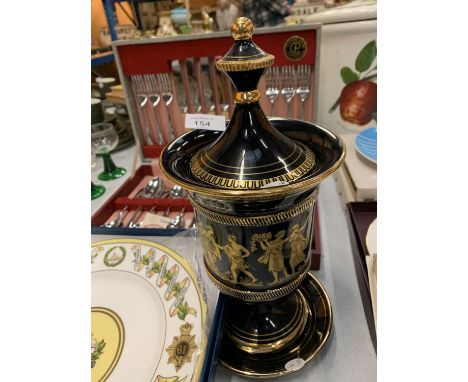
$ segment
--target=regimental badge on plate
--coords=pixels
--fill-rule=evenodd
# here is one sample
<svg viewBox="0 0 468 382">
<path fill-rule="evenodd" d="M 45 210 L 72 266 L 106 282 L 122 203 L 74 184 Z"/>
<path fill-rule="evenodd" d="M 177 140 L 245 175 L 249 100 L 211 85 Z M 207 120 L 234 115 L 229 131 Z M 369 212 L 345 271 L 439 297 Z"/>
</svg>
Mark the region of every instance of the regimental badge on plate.
<svg viewBox="0 0 468 382">
<path fill-rule="evenodd" d="M 195 335 L 190 335 L 191 330 L 193 329 L 193 325 L 189 323 L 186 323 L 180 327 L 180 331 L 181 335 L 174 337 L 173 342 L 166 350 L 169 354 L 169 358 L 168 363 L 174 364 L 177 373 L 180 369 L 186 363 L 192 361 L 192 355 L 198 348 L 195 342 Z"/>
</svg>

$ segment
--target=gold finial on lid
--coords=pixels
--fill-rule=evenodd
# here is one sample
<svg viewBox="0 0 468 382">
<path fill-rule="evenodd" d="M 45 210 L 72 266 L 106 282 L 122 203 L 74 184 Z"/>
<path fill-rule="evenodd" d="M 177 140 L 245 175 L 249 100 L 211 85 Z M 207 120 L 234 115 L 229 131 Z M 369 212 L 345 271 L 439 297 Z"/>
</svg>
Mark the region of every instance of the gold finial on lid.
<svg viewBox="0 0 468 382">
<path fill-rule="evenodd" d="M 251 40 L 252 38 L 253 29 L 254 29 L 252 21 L 248 18 L 244 17 L 238 17 L 232 25 L 231 27 L 231 31 L 233 39 L 237 41 L 240 40 Z"/>
<path fill-rule="evenodd" d="M 251 70 L 267 68 L 273 65 L 274 61 L 274 56 L 265 52 L 256 45 L 252 40 L 252 36 L 254 28 L 252 21 L 248 18 L 244 17 L 238 17 L 233 23 L 231 27 L 231 31 L 234 42 L 230 49 L 221 59 L 216 62 L 216 69 L 227 72 L 251 71 Z"/>
</svg>

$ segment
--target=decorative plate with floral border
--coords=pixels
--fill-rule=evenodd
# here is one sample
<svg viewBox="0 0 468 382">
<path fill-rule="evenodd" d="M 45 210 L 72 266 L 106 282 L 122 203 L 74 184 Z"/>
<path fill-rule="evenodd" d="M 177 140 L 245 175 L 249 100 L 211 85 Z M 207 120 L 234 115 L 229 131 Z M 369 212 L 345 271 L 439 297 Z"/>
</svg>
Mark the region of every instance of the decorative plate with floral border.
<svg viewBox="0 0 468 382">
<path fill-rule="evenodd" d="M 125 239 L 121 238 L 94 242 L 91 247 L 92 278 L 91 341 L 91 374 L 93 382 L 109 381 L 158 382 L 184 382 L 197 381 L 203 361 L 206 338 L 204 327 L 206 319 L 207 307 L 201 287 L 194 272 L 187 261 L 173 250 L 159 243 L 138 239 Z"/>
</svg>

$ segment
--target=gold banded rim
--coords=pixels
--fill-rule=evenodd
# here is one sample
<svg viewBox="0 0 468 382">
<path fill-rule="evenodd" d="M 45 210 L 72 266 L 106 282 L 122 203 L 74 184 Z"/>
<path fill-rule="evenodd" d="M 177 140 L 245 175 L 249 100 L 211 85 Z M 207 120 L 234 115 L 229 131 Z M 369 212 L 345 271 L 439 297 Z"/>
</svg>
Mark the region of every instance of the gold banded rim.
<svg viewBox="0 0 468 382">
<path fill-rule="evenodd" d="M 303 201 L 291 208 L 281 212 L 258 216 L 252 217 L 251 216 L 247 217 L 227 215 L 209 210 L 202 206 L 190 196 L 188 196 L 195 209 L 212 221 L 226 225 L 235 226 L 243 226 L 245 227 L 270 225 L 287 221 L 301 213 L 305 212 L 313 205 L 317 198 L 319 191 L 318 187 L 317 189 L 313 191 L 311 195 L 304 199 Z"/>
<path fill-rule="evenodd" d="M 262 302 L 275 300 L 285 296 L 297 289 L 301 284 L 303 280 L 307 277 L 311 262 L 311 258 L 310 255 L 307 259 L 302 271 L 294 281 L 289 281 L 286 285 L 279 287 L 270 289 L 266 291 L 248 291 L 234 288 L 225 284 L 216 277 L 209 269 L 205 262 L 205 268 L 209 277 L 221 292 L 226 295 L 249 302 Z"/>
<path fill-rule="evenodd" d="M 234 93 L 234 102 L 238 104 L 248 104 L 256 102 L 260 100 L 261 96 L 260 92 L 256 89 L 255 90 L 247 91 L 238 91 Z"/>
<path fill-rule="evenodd" d="M 161 152 L 160 157 L 160 167 L 162 172 L 169 180 L 191 192 L 207 196 L 215 197 L 219 199 L 264 199 L 284 196 L 302 192 L 315 186 L 338 170 L 346 156 L 346 147 L 340 137 L 334 136 L 341 144 L 343 148 L 340 156 L 336 162 L 326 170 L 310 178 L 285 185 L 281 185 L 268 188 L 248 190 L 235 190 L 218 188 L 208 185 L 196 185 L 173 175 L 164 164 L 163 157 L 169 146 L 165 146 Z M 191 133 L 190 130 L 176 139 L 179 139 Z"/>
<path fill-rule="evenodd" d="M 275 58 L 273 55 L 266 53 L 264 55 L 258 58 L 254 59 L 242 59 L 242 57 L 235 57 L 239 60 L 227 60 L 221 59 L 216 62 L 216 68 L 221 71 L 232 72 L 242 71 L 246 71 L 271 67 L 274 64 Z"/>
</svg>

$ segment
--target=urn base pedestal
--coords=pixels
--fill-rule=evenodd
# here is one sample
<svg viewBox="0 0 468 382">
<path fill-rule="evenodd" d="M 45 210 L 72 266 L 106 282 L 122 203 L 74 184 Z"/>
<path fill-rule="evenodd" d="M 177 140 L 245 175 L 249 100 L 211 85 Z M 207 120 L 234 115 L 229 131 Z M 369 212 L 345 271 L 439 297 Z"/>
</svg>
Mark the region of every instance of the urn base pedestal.
<svg viewBox="0 0 468 382">
<path fill-rule="evenodd" d="M 299 288 L 285 297 L 271 302 L 248 303 L 231 297 L 227 301 L 224 335 L 219 358 L 219 362 L 228 369 L 238 374 L 254 378 L 270 378 L 282 376 L 298 370 L 306 363 L 314 358 L 323 348 L 329 336 L 332 326 L 332 313 L 330 301 L 323 287 L 309 271 L 306 278 Z"/>
</svg>

